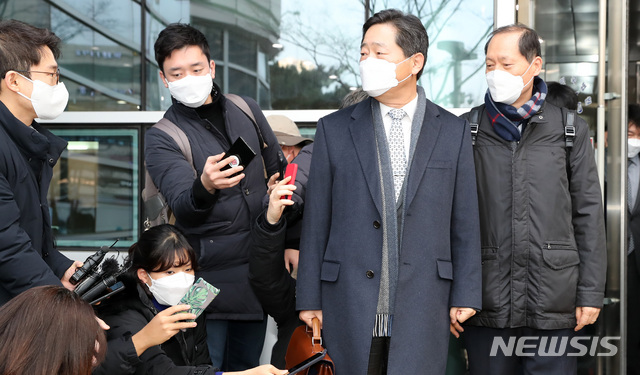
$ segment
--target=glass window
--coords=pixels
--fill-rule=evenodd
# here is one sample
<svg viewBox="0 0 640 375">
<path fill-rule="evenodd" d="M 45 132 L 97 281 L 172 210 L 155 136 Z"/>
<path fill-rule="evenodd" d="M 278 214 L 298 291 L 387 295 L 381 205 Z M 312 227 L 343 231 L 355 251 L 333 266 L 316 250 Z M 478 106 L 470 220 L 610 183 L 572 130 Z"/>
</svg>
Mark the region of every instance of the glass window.
<svg viewBox="0 0 640 375">
<path fill-rule="evenodd" d="M 147 110 L 151 111 L 166 110 L 171 104 L 170 92 L 164 85 L 159 75 L 159 70 L 156 64 L 147 61 Z"/>
<path fill-rule="evenodd" d="M 90 84 L 81 84 L 67 78 L 63 72 L 62 80 L 65 84 L 69 93 L 69 101 L 66 110 L 69 111 L 135 111 L 139 109 L 137 104 L 126 100 L 119 99 L 106 95 L 94 87 Z"/>
<path fill-rule="evenodd" d="M 254 71 L 257 69 L 257 42 L 236 32 L 229 32 L 229 57 L 230 63 L 239 65 Z"/>
<path fill-rule="evenodd" d="M 211 57 L 216 63 L 223 60 L 223 29 L 219 25 L 215 25 L 208 23 L 203 22 L 197 19 L 194 19 L 193 25 L 199 29 L 206 37 L 209 45 Z"/>
<path fill-rule="evenodd" d="M 271 109 L 270 103 L 271 103 L 270 93 L 269 90 L 264 84 L 260 83 L 259 86 L 259 100 L 258 102 L 261 108 L 261 109 L 265 110 L 267 109 Z"/>
<path fill-rule="evenodd" d="M 52 18 L 57 22 L 51 28 L 63 41 L 61 48 L 62 55 L 59 61 L 65 81 L 72 80 L 78 85 L 80 91 L 70 90 L 70 109 L 77 110 L 108 110 L 108 107 L 100 107 L 96 101 L 97 95 L 109 97 L 114 100 L 137 106 L 140 100 L 140 60 L 139 53 L 123 46 L 109 39 L 58 10 L 52 8 Z"/>
<path fill-rule="evenodd" d="M 258 77 L 262 79 L 263 80 L 268 81 L 268 59 L 266 54 L 260 49 L 258 51 L 258 64 L 257 69 Z"/>
<path fill-rule="evenodd" d="M 140 27 L 140 5 L 134 1 L 130 0 L 50 0 L 50 2 L 59 6 L 64 9 L 70 9 L 75 13 L 81 15 L 84 20 L 95 23 L 104 28 L 106 32 L 116 34 L 118 38 L 134 44 L 139 45 L 141 32 Z M 57 18 L 58 16 L 52 6 L 52 25 L 57 24 L 55 28 L 59 30 L 63 29 L 67 34 L 72 33 L 77 29 L 77 25 L 73 24 L 68 24 Z M 54 30 L 59 37 L 58 31 Z"/>
<path fill-rule="evenodd" d="M 48 196 L 56 239 L 59 247 L 100 247 L 119 238 L 118 247 L 130 246 L 138 237 L 138 159 L 139 131 L 135 129 L 66 129 L 58 128 L 51 131 L 68 141 L 69 145 L 56 165 Z"/>
<path fill-rule="evenodd" d="M 256 98 L 257 91 L 256 82 L 256 77 L 252 76 L 240 71 L 230 68 L 229 72 L 230 92 L 240 95 L 250 96 L 248 97 Z"/>
<path fill-rule="evenodd" d="M 148 9 L 159 17 L 164 18 L 168 23 L 177 22 L 190 23 L 190 1 L 180 0 L 147 0 L 146 5 Z"/>
</svg>

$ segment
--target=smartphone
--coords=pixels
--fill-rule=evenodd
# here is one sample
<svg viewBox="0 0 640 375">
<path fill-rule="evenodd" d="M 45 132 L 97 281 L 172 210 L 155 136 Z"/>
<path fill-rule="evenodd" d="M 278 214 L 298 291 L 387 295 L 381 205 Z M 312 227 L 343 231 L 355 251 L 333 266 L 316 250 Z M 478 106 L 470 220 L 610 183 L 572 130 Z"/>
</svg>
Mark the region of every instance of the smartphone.
<svg viewBox="0 0 640 375">
<path fill-rule="evenodd" d="M 291 163 L 287 165 L 285 173 L 283 179 L 287 177 L 291 176 L 291 180 L 288 183 L 288 185 L 294 185 L 297 174 L 298 166 L 298 164 L 292 163 Z M 280 198 L 288 199 L 291 200 L 292 196 L 291 195 L 287 195 Z"/>
<path fill-rule="evenodd" d="M 185 304 L 192 307 L 188 310 L 177 313 L 192 313 L 199 317 L 206 308 L 221 291 L 201 278 L 200 277 L 190 288 L 180 301 L 179 304 Z M 194 320 L 190 319 L 185 321 L 193 322 Z"/>
<path fill-rule="evenodd" d="M 220 169 L 222 171 L 240 165 L 246 168 L 249 163 L 256 155 L 255 151 L 250 147 L 242 137 L 238 137 L 223 157 L 222 161 L 223 160 L 229 157 L 233 158 L 231 162 Z M 236 173 L 230 177 L 237 175 Z"/>
<path fill-rule="evenodd" d="M 310 357 L 288 369 L 288 375 L 296 374 L 303 370 L 304 370 L 315 364 L 321 360 L 326 356 L 326 349 L 319 353 L 316 353 Z"/>
<path fill-rule="evenodd" d="M 279 164 L 279 168 L 278 170 L 279 174 L 279 178 L 277 179 L 281 180 L 284 178 L 285 170 L 285 169 L 288 164 L 287 160 L 281 152 L 278 153 Z"/>
</svg>

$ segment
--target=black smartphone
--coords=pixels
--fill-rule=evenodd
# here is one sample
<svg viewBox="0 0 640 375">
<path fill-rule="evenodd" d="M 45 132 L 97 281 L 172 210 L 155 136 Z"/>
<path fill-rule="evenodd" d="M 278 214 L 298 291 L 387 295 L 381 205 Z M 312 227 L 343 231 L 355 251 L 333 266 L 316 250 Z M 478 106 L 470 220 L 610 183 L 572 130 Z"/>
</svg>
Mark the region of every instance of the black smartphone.
<svg viewBox="0 0 640 375">
<path fill-rule="evenodd" d="M 286 166 L 288 165 L 288 163 L 282 152 L 280 152 L 278 153 L 279 165 L 279 171 L 278 169 L 279 175 L 278 180 L 282 180 L 284 178 Z"/>
<path fill-rule="evenodd" d="M 222 167 L 220 170 L 224 170 L 240 165 L 246 168 L 249 163 L 256 155 L 255 151 L 250 147 L 242 137 L 238 137 L 237 139 L 223 157 L 222 161 L 223 160 L 231 156 L 233 159 L 230 163 Z M 229 177 L 236 176 L 234 175 Z"/>
<path fill-rule="evenodd" d="M 319 353 L 316 353 L 310 357 L 288 369 L 288 375 L 296 374 L 303 370 L 304 370 L 315 364 L 321 360 L 326 356 L 326 349 Z"/>
</svg>

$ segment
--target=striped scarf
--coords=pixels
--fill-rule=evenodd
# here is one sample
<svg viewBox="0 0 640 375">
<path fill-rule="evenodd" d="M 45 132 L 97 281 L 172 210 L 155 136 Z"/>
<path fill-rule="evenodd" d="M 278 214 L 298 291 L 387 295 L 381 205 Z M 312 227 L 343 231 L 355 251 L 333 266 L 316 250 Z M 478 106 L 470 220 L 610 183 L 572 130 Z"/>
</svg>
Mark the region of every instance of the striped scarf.
<svg viewBox="0 0 640 375">
<path fill-rule="evenodd" d="M 533 95 L 530 100 L 518 108 L 502 103 L 494 102 L 488 89 L 485 95 L 485 107 L 493 128 L 499 136 L 507 141 L 520 141 L 521 133 L 528 122 L 527 120 L 538 112 L 545 100 L 547 93 L 547 85 L 541 78 L 535 77 L 533 83 Z M 517 127 L 522 125 L 521 132 Z"/>
</svg>

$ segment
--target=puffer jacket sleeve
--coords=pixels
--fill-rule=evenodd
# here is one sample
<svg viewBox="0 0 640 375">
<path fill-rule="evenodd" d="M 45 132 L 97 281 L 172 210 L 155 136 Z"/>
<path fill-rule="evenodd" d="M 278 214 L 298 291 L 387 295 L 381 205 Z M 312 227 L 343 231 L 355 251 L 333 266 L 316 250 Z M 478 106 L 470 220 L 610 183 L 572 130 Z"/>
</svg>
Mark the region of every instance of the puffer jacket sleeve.
<svg viewBox="0 0 640 375">
<path fill-rule="evenodd" d="M 209 214 L 216 201 L 218 194 L 209 194 L 210 200 L 203 205 L 196 204 L 193 191 L 202 186 L 195 174 L 193 168 L 187 160 L 176 143 L 169 135 L 158 129 L 152 128 L 145 133 L 145 160 L 147 169 L 154 183 L 165 197 L 174 213 L 181 223 L 201 223 Z"/>
<path fill-rule="evenodd" d="M 258 218 L 252 229 L 252 242 L 249 261 L 249 278 L 252 287 L 265 312 L 274 318 L 278 326 L 292 318 L 298 319 L 295 308 L 295 281 L 289 274 L 284 266 L 284 241 L 286 226 L 284 219 L 275 226 L 270 226 L 265 221 L 263 212 Z"/>
<path fill-rule="evenodd" d="M 30 288 L 45 285 L 62 285 L 60 279 L 52 270 L 39 253 L 32 245 L 28 234 L 19 225 L 20 211 L 8 182 L 4 175 L 0 174 L 0 231 L 2 239 L 0 243 L 0 283 L 5 290 L 14 296 Z M 56 250 L 57 256 L 56 264 L 58 269 L 67 268 L 73 263 Z"/>
<path fill-rule="evenodd" d="M 141 361 L 137 355 L 136 350 L 131 338 L 133 336 L 128 332 L 123 335 L 109 340 L 107 344 L 108 348 L 106 356 L 103 362 L 93 371 L 93 375 L 107 375 L 130 374 L 134 374 Z"/>
<path fill-rule="evenodd" d="M 570 159 L 571 178 L 570 183 L 570 191 L 572 202 L 572 219 L 580 261 L 576 306 L 602 307 L 604 297 L 607 263 L 604 218 L 601 191 L 596 168 L 594 155 L 589 136 L 589 128 L 585 121 L 576 116 L 576 135 Z"/>
<path fill-rule="evenodd" d="M 147 325 L 148 321 L 142 314 L 135 310 L 131 309 L 115 315 L 102 317 L 111 328 L 107 331 L 108 345 L 107 356 L 101 365 L 93 371 L 93 375 L 115 375 L 134 374 L 157 375 L 214 375 L 216 369 L 210 366 L 176 366 L 170 357 L 164 352 L 160 346 L 154 346 L 148 349 L 138 357 L 134 346 L 131 337 Z M 209 363 L 207 357 L 203 363 Z M 198 338 L 202 342 L 202 334 Z M 201 351 L 208 354 L 206 350 Z M 200 331 L 207 332 L 202 329 Z"/>
</svg>

